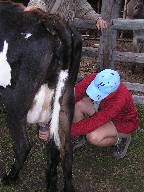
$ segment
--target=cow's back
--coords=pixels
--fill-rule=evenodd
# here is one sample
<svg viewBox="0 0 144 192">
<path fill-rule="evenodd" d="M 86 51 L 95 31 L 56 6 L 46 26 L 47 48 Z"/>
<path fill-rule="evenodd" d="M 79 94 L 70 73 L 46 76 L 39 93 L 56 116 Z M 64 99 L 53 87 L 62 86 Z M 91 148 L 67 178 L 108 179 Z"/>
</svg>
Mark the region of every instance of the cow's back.
<svg viewBox="0 0 144 192">
<path fill-rule="evenodd" d="M 24 67 L 30 70 L 37 70 L 36 66 L 41 66 L 41 70 L 46 71 L 50 67 L 50 74 L 47 74 L 47 80 L 52 87 L 54 83 L 55 85 L 56 77 L 52 78 L 52 74 L 58 75 L 59 71 L 62 69 L 68 69 L 71 64 L 71 57 L 72 47 L 71 48 L 72 37 L 71 36 L 72 32 L 68 25 L 62 20 L 57 16 L 45 13 L 39 10 L 39 11 L 30 12 L 16 11 L 6 8 L 6 12 L 4 8 L 0 12 L 0 29 L 1 27 L 0 36 L 0 51 L 2 51 L 4 44 L 5 40 L 8 44 L 8 53 L 7 55 L 8 61 L 12 69 L 15 73 L 13 74 L 12 83 L 15 82 L 18 76 L 19 70 L 16 71 L 15 68 L 19 69 L 20 65 L 24 65 Z M 59 67 L 57 67 L 57 62 L 59 62 Z M 47 61 L 53 60 L 52 63 Z M 20 63 L 15 61 L 20 60 Z"/>
</svg>

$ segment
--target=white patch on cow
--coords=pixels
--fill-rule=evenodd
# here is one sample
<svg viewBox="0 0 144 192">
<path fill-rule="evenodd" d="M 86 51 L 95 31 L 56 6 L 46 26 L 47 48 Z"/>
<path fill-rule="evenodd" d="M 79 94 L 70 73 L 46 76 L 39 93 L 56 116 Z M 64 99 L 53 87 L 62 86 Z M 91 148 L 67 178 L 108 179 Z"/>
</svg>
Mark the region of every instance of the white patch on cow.
<svg viewBox="0 0 144 192">
<path fill-rule="evenodd" d="M 23 38 L 27 39 L 31 36 L 33 35 L 30 33 L 20 33 L 25 37 Z"/>
<path fill-rule="evenodd" d="M 31 124 L 36 123 L 41 123 L 39 122 L 47 123 L 51 118 L 51 106 L 52 98 L 54 94 L 54 90 L 48 88 L 47 84 L 43 84 L 40 88 L 36 95 L 35 96 L 32 106 L 28 112 L 27 117 L 27 122 Z"/>
<path fill-rule="evenodd" d="M 0 86 L 7 87 L 5 86 L 11 85 L 11 68 L 8 62 L 7 63 L 7 58 L 8 44 L 5 40 L 4 42 L 3 50 L 4 51 L 0 52 Z"/>
<path fill-rule="evenodd" d="M 60 148 L 61 144 L 60 142 L 60 138 L 58 132 L 59 125 L 59 121 L 60 105 L 59 100 L 62 94 L 62 91 L 64 87 L 66 79 L 67 79 L 68 75 L 68 70 L 64 70 L 60 72 L 59 77 L 58 83 L 56 89 L 54 103 L 53 108 L 52 117 L 50 125 L 50 137 L 52 138 L 54 135 L 54 140 L 56 145 Z"/>
</svg>

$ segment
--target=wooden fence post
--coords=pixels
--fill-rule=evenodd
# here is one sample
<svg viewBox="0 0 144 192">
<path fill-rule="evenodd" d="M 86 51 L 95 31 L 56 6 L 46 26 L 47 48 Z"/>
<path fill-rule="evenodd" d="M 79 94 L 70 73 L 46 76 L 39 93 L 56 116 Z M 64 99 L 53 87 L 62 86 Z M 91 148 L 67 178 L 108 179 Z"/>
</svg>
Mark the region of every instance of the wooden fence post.
<svg viewBox="0 0 144 192">
<path fill-rule="evenodd" d="M 101 14 L 102 18 L 108 22 L 108 26 L 107 29 L 102 30 L 102 36 L 100 38 L 99 50 L 98 63 L 100 67 L 101 70 L 106 68 L 110 68 L 110 64 L 109 59 L 110 55 L 111 39 L 111 20 L 114 19 L 118 18 L 120 15 L 122 0 L 102 0 L 102 7 Z"/>
</svg>

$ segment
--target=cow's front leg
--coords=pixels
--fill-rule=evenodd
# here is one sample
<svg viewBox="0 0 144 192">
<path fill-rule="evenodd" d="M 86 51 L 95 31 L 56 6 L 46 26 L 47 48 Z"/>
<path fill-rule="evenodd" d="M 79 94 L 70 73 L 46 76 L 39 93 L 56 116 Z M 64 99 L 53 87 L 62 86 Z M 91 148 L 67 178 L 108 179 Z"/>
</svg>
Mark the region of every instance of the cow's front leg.
<svg viewBox="0 0 144 192">
<path fill-rule="evenodd" d="M 15 114 L 10 114 L 11 116 L 8 115 L 8 124 L 10 132 L 11 135 L 14 143 L 13 145 L 14 151 L 14 161 L 9 172 L 5 174 L 2 180 L 3 184 L 10 184 L 15 182 L 19 179 L 18 178 L 19 173 L 23 166 L 24 162 L 25 161 L 27 156 L 30 151 L 30 145 L 28 140 L 28 136 L 27 136 L 25 128 L 26 128 L 26 123 L 24 119 L 24 121 L 20 120 L 13 115 Z"/>
</svg>

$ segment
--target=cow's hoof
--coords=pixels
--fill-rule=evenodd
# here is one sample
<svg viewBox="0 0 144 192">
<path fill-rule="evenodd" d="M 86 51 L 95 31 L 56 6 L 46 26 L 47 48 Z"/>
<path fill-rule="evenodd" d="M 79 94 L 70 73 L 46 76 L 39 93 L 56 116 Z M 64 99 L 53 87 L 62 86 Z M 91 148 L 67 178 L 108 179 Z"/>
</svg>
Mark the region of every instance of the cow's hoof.
<svg viewBox="0 0 144 192">
<path fill-rule="evenodd" d="M 73 189 L 69 190 L 68 191 L 69 192 L 75 192 L 75 190 Z M 67 191 L 61 190 L 61 192 L 67 192 Z"/>
<path fill-rule="evenodd" d="M 68 189 L 64 188 L 61 192 L 63 191 L 66 192 L 75 192 L 75 190 L 73 186 Z"/>
<path fill-rule="evenodd" d="M 14 185 L 18 183 L 19 179 L 19 177 L 12 178 L 8 175 L 7 174 L 5 175 L 4 176 L 1 180 L 1 183 L 4 185 L 9 185 L 14 184 Z"/>
<path fill-rule="evenodd" d="M 58 192 L 58 190 L 56 189 L 47 189 L 47 192 Z"/>
</svg>

